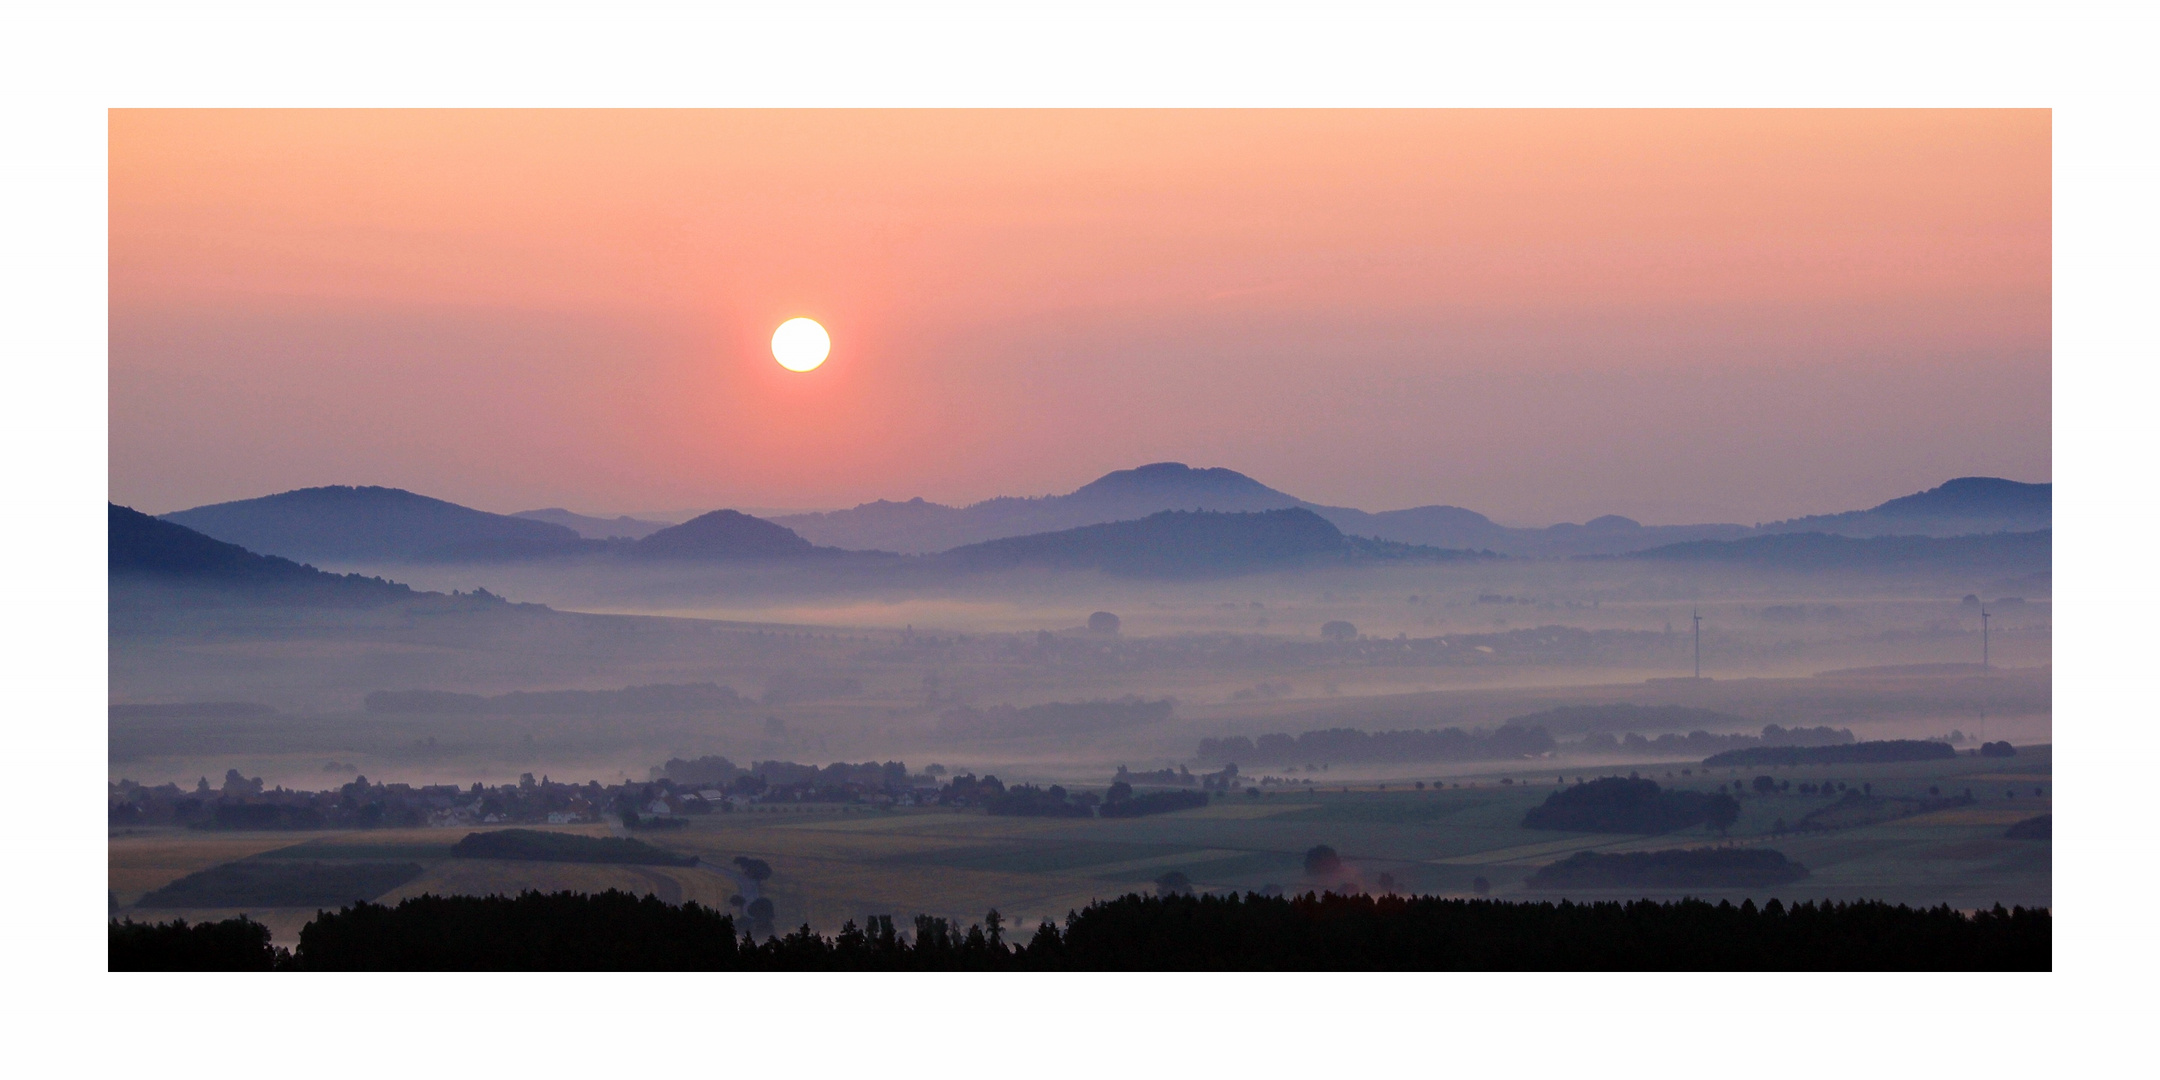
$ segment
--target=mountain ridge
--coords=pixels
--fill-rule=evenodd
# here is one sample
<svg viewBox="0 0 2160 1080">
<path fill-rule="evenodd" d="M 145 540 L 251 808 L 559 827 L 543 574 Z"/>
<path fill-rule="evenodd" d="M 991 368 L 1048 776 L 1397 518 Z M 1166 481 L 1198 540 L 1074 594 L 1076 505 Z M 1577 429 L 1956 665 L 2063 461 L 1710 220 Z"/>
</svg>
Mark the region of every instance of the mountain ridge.
<svg viewBox="0 0 2160 1080">
<path fill-rule="evenodd" d="M 2032 532 L 2052 527 L 2052 484 L 2028 483 L 1992 477 L 1959 477 L 1921 492 L 1892 499 L 1869 509 L 1791 519 L 1757 526 L 1758 533 L 1816 532 L 1850 536 L 1941 535 L 1946 527 L 1958 528 L 1956 535 L 2003 532 Z"/>
<path fill-rule="evenodd" d="M 786 527 L 733 510 L 722 509 L 706 513 L 681 524 L 659 529 L 629 546 L 628 551 L 637 557 L 656 559 L 736 559 L 791 558 L 811 555 L 833 549 L 821 549 Z"/>
<path fill-rule="evenodd" d="M 1241 512 L 1302 508 L 1325 518 L 1347 534 L 1448 549 L 1484 549 L 1515 556 L 1546 557 L 1615 554 L 1684 542 L 1733 540 L 1775 531 L 1839 531 L 1838 520 L 1869 529 L 1878 521 L 1898 521 L 1922 535 L 1957 535 L 2001 531 L 2031 531 L 2031 510 L 2008 512 L 1987 506 L 1988 495 L 2007 491 L 2031 505 L 2031 490 L 2051 487 L 1989 478 L 1965 478 L 1867 510 L 1805 518 L 1763 526 L 1723 523 L 1648 526 L 1617 514 L 1541 527 L 1509 527 L 1467 508 L 1442 504 L 1374 512 L 1309 502 L 1225 468 L 1193 468 L 1177 462 L 1160 462 L 1107 474 L 1064 495 L 991 498 L 958 508 L 917 498 L 902 502 L 880 500 L 844 510 L 771 517 L 818 545 L 925 554 L 984 541 L 1142 517 L 1165 510 Z M 1931 510 L 1923 515 L 1899 510 L 1917 498 Z M 1934 494 L 1950 488 L 1953 501 Z"/>
<path fill-rule="evenodd" d="M 576 551 L 584 541 L 575 531 L 558 524 L 491 513 L 396 488 L 377 486 L 329 485 L 192 508 L 164 515 L 159 518 L 250 551 L 298 560 L 357 560 L 385 558 L 404 561 L 513 558 Z"/>
<path fill-rule="evenodd" d="M 933 565 L 965 571 L 1029 568 L 1101 571 L 1119 576 L 1173 578 L 1224 576 L 1268 570 L 1353 562 L 1417 560 L 1435 561 L 1482 557 L 1483 553 L 1450 551 L 1350 537 L 1313 511 L 1295 507 L 1260 511 L 1161 511 L 1136 520 L 1093 524 L 1064 530 L 991 540 L 927 556 Z"/>
<path fill-rule="evenodd" d="M 1967 476 L 1862 510 L 1749 526 L 1729 523 L 1647 526 L 1617 514 L 1536 528 L 1504 526 L 1471 509 L 1439 504 L 1378 512 L 1310 503 L 1228 468 L 1158 462 L 1105 474 L 1071 492 L 1033 497 L 1000 496 L 956 508 L 923 500 L 879 500 L 843 510 L 756 517 L 732 510 L 714 511 L 677 526 L 623 517 L 611 521 L 555 509 L 500 516 L 398 489 L 378 487 L 313 488 L 178 511 L 163 518 L 248 549 L 300 560 L 483 561 L 628 551 L 643 555 L 695 559 L 784 558 L 835 550 L 925 555 L 1006 539 L 1144 518 L 1167 511 L 1245 513 L 1299 509 L 1323 519 L 1346 535 L 1392 543 L 1451 550 L 1483 550 L 1521 558 L 1618 555 L 1676 545 L 1805 533 L 1860 536 L 1920 535 L 1949 536 L 2035 531 L 2051 526 L 2051 485 Z M 646 530 L 637 538 L 621 535 L 631 526 Z"/>
<path fill-rule="evenodd" d="M 340 605 L 388 604 L 436 594 L 419 593 L 405 585 L 374 577 L 332 574 L 282 557 L 262 555 L 174 523 L 108 502 L 108 578 L 189 586 L 283 601 Z"/>
<path fill-rule="evenodd" d="M 641 519 L 628 515 L 621 515 L 611 519 L 579 514 L 560 507 L 514 512 L 510 517 L 540 521 L 568 528 L 586 540 L 605 540 L 617 538 L 637 540 L 669 526 L 668 522 Z"/>
</svg>

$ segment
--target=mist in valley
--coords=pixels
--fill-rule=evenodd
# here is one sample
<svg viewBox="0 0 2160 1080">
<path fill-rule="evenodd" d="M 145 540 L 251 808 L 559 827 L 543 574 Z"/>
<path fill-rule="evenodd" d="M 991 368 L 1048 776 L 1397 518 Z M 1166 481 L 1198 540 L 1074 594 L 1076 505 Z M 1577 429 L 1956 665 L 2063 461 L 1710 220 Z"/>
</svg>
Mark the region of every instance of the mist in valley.
<svg viewBox="0 0 2160 1080">
<path fill-rule="evenodd" d="M 1075 571 L 1012 570 L 935 580 L 788 564 L 360 563 L 326 565 L 459 596 L 455 604 L 348 609 L 230 603 L 149 584 L 116 585 L 113 593 L 111 771 L 138 780 L 190 779 L 234 767 L 294 788 L 333 785 L 359 774 L 414 782 L 500 782 L 527 771 L 567 777 L 640 778 L 669 758 L 935 763 L 1020 780 L 1105 785 L 1117 768 L 1195 767 L 1200 739 L 1341 728 L 1490 730 L 1557 705 L 1639 704 L 1702 708 L 1713 736 L 1827 724 L 1870 738 L 2048 739 L 2049 605 L 2043 593 L 2006 601 L 2003 589 L 2034 584 L 1946 574 L 1831 574 L 1648 565 L 1626 560 L 1499 559 L 1460 564 L 1326 568 L 1163 581 Z M 726 696 L 688 706 L 619 706 L 602 693 L 575 706 L 506 703 L 463 713 L 381 705 L 384 691 L 482 696 L 708 684 Z M 964 718 L 1051 703 L 1169 702 L 1169 710 L 1057 730 Z M 1328 763 L 1331 779 L 1506 771 L 1520 763 L 1501 760 Z M 1552 757 L 1620 760 L 1575 732 L 1556 732 Z M 1989 596 L 1989 673 L 1982 672 L 1978 595 Z M 1702 682 L 1693 682 L 1695 613 L 1700 612 Z M 1114 614 L 1115 630 L 1088 627 L 1096 612 Z"/>
</svg>

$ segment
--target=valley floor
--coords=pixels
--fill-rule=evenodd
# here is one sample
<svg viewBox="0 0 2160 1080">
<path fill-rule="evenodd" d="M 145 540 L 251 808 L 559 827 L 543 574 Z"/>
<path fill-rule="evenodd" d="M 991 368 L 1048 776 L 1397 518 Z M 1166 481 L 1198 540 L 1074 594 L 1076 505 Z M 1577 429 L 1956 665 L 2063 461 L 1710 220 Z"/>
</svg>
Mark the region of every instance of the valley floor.
<svg viewBox="0 0 2160 1080">
<path fill-rule="evenodd" d="M 1583 850 L 1612 852 L 1721 844 L 1772 847 L 1811 869 L 1803 881 L 1767 890 L 1686 890 L 1713 899 L 1877 899 L 1920 906 L 2051 905 L 2052 842 L 2005 839 L 2010 824 L 2051 810 L 2051 748 L 2035 745 L 2008 759 L 1969 756 L 1919 763 L 1724 770 L 1678 778 L 1675 764 L 1642 764 L 1597 772 L 1639 772 L 1669 787 L 1708 787 L 1765 772 L 1798 783 L 1832 779 L 1885 796 L 1973 792 L 1972 805 L 1828 831 L 1796 834 L 1778 830 L 1831 800 L 1794 794 L 1746 795 L 1740 819 L 1723 838 L 1699 828 L 1655 837 L 1525 830 L 1521 816 L 1553 791 L 1559 776 L 1488 773 L 1447 778 L 1448 786 L 1416 790 L 1406 780 L 1224 797 L 1201 809 L 1137 819 L 1051 819 L 988 816 L 977 810 L 783 806 L 698 818 L 682 832 L 640 833 L 642 840 L 701 858 L 696 867 L 620 866 L 456 859 L 448 851 L 464 830 L 250 833 L 156 829 L 114 830 L 108 841 L 109 883 L 117 913 L 134 919 L 213 918 L 243 912 L 268 924 L 280 944 L 292 945 L 314 910 L 292 908 L 161 909 L 132 906 L 147 893 L 192 872 L 247 858 L 417 862 L 420 875 L 374 900 L 392 901 L 416 894 L 619 889 L 719 907 L 751 888 L 729 865 L 739 855 L 767 861 L 774 871 L 761 892 L 774 903 L 776 929 L 809 924 L 825 932 L 872 914 L 935 914 L 972 922 L 994 907 L 1013 925 L 1055 919 L 1095 898 L 1154 890 L 1157 877 L 1182 871 L 1199 891 L 1363 889 L 1471 896 L 1480 877 L 1502 899 L 1559 899 L 1524 883 L 1537 868 Z M 1344 868 L 1321 879 L 1304 875 L 1303 853 L 1322 843 L 1342 853 Z M 1676 898 L 1679 892 L 1627 890 L 1568 895 L 1570 899 Z M 606 836 L 608 825 L 563 827 L 564 831 Z"/>
</svg>

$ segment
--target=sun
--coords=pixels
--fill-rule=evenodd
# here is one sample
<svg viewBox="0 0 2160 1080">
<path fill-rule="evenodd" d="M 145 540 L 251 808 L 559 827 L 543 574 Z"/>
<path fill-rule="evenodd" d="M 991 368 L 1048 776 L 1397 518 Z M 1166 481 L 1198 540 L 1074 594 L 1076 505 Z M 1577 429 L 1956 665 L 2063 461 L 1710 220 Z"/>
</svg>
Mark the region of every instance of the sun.
<svg viewBox="0 0 2160 1080">
<path fill-rule="evenodd" d="M 796 372 L 807 372 L 820 366 L 827 359 L 830 349 L 830 339 L 825 329 L 814 320 L 804 317 L 796 317 L 783 322 L 775 331 L 771 344 L 774 357 L 783 367 Z"/>
</svg>

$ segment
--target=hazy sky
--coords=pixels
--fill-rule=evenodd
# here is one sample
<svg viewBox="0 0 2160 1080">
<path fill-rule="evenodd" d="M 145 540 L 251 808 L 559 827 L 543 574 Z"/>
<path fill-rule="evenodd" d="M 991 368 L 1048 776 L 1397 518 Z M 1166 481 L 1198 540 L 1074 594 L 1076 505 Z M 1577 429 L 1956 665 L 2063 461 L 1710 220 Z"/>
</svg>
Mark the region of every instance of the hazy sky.
<svg viewBox="0 0 2160 1080">
<path fill-rule="evenodd" d="M 1066 491 L 1106 471 L 1164 459 L 1231 467 L 1306 499 L 1374 510 L 1447 502 L 1527 525 L 1620 512 L 1650 522 L 1765 520 L 1868 505 L 1964 474 L 2050 480 L 2050 121 L 2047 112 L 116 112 L 111 119 L 111 498 L 153 512 L 325 483 L 390 484 L 492 510 L 839 506 L 882 497 L 950 501 Z M 776 325 L 802 314 L 830 329 L 832 359 L 806 375 L 781 369 L 766 345 Z"/>
</svg>

